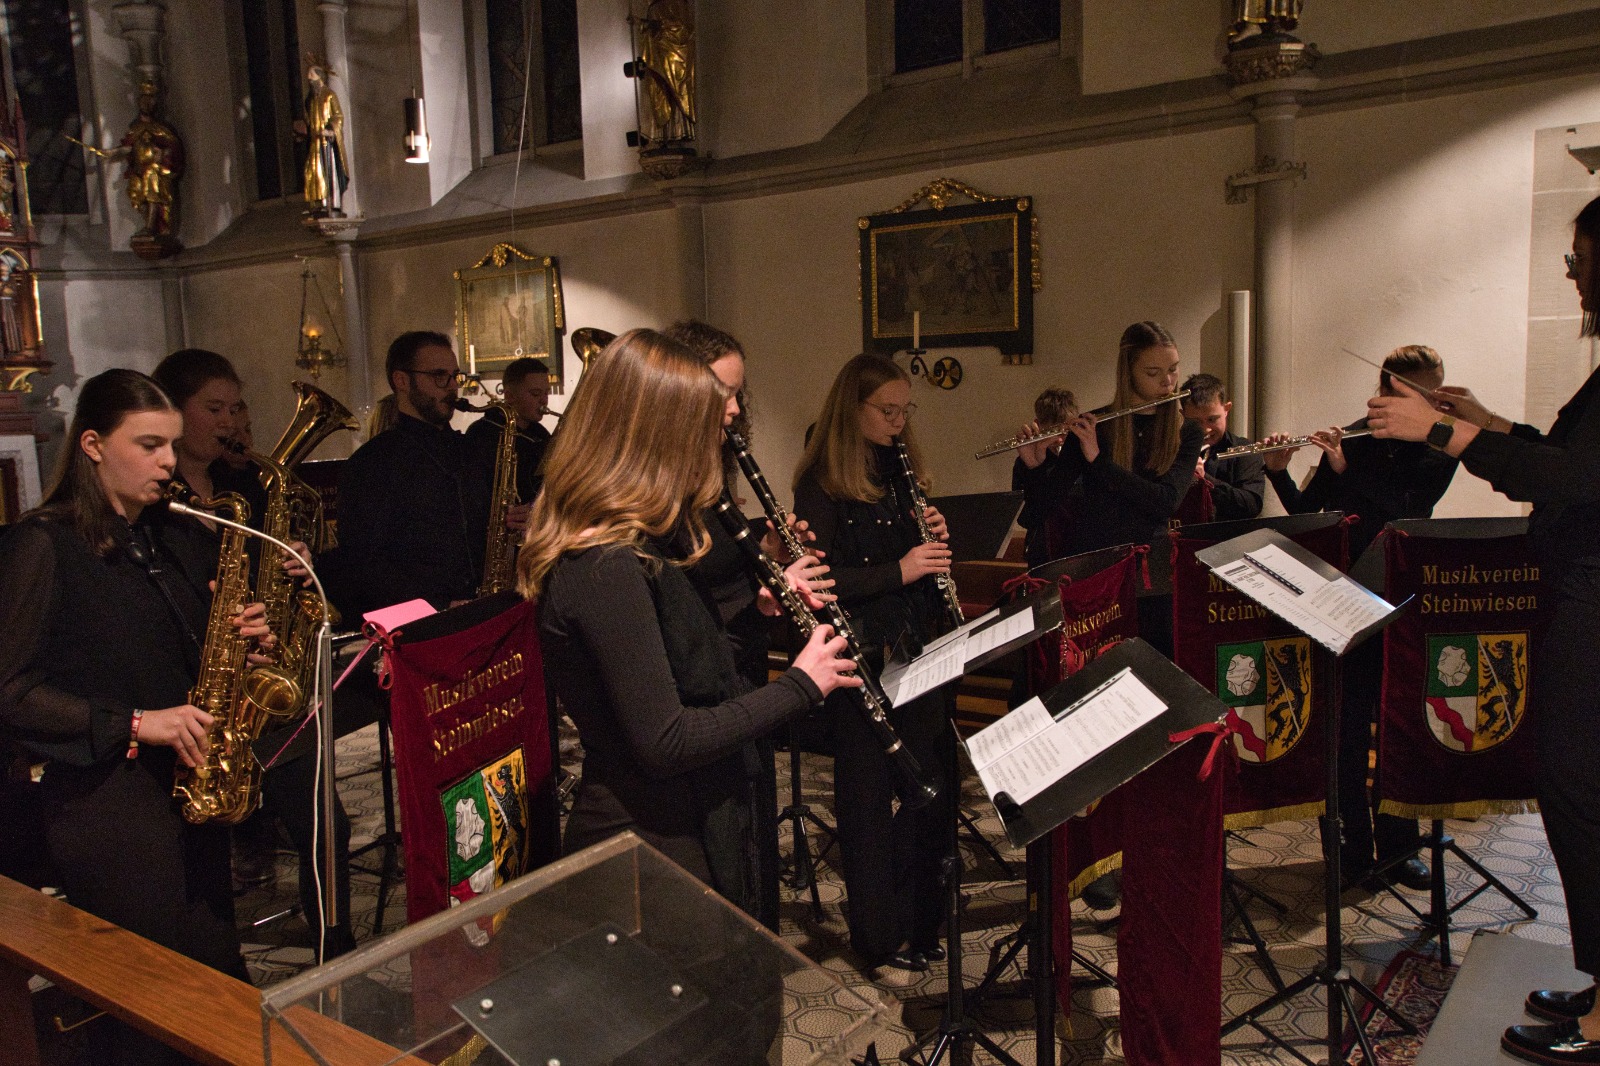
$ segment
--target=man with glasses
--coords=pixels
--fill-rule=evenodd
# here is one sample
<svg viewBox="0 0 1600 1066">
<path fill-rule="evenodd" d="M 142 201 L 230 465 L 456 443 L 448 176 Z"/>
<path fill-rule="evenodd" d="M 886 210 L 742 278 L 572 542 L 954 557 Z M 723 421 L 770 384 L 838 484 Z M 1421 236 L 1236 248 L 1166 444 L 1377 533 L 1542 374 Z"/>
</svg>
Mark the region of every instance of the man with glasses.
<svg viewBox="0 0 1600 1066">
<path fill-rule="evenodd" d="M 411 331 L 398 336 L 387 351 L 386 370 L 398 412 L 397 424 L 363 444 L 346 463 L 340 477 L 338 501 L 338 575 L 334 595 L 345 618 L 354 621 L 367 611 L 420 597 L 441 610 L 473 598 L 482 576 L 492 474 L 450 425 L 463 376 L 448 337 L 433 331 Z"/>
</svg>

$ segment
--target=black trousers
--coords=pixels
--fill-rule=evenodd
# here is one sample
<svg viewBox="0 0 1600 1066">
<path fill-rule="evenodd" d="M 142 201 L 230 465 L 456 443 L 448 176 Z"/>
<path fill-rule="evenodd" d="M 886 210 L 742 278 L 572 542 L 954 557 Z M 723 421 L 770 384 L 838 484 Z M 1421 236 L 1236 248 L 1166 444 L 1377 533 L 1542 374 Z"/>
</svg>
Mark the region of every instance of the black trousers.
<svg viewBox="0 0 1600 1066">
<path fill-rule="evenodd" d="M 955 691 L 949 686 L 890 711 L 890 720 L 905 745 L 940 788 L 939 798 L 914 811 L 895 804 L 890 760 L 852 696 L 840 690 L 827 699 L 834 733 L 835 793 L 834 806 L 848 907 L 848 918 L 852 947 L 871 965 L 878 965 L 907 942 L 915 949 L 934 945 L 945 910 L 941 886 L 942 862 L 950 850 L 955 807 L 955 741 L 951 723 Z"/>
<path fill-rule="evenodd" d="M 1377 794 L 1369 792 L 1367 781 L 1369 754 L 1372 748 L 1372 729 L 1380 703 L 1382 671 L 1382 639 L 1372 638 L 1340 661 L 1342 696 L 1340 731 L 1340 797 L 1339 812 L 1342 825 L 1342 847 L 1345 862 L 1370 867 L 1375 855 L 1380 862 L 1416 846 L 1419 834 L 1417 820 L 1377 813 Z"/>
<path fill-rule="evenodd" d="M 1557 580 L 1558 593 L 1541 660 L 1533 665 L 1537 705 L 1539 796 L 1544 823 L 1566 896 L 1576 969 L 1600 977 L 1600 686 L 1595 682 L 1596 634 L 1600 632 L 1600 567 L 1575 566 Z"/>
<path fill-rule="evenodd" d="M 320 755 L 312 751 L 286 762 L 276 764 L 262 776 L 262 812 L 283 821 L 299 857 L 299 893 L 305 921 L 311 929 L 315 946 L 322 922 L 322 901 L 313 872 L 320 874 L 326 884 L 323 842 L 316 837 L 316 812 L 320 799 L 320 787 L 315 777 Z M 340 920 L 330 932 L 326 950 L 328 958 L 354 948 L 350 922 L 349 845 L 351 829 L 348 817 L 336 790 L 334 796 L 333 825 L 336 845 L 335 870 L 337 903 Z"/>
<path fill-rule="evenodd" d="M 235 932 L 228 829 L 224 826 L 191 826 L 182 820 L 171 794 L 175 760 L 170 749 L 146 746 L 137 760 L 115 759 L 110 765 L 82 768 L 51 764 L 41 784 L 47 850 L 70 904 L 241 980 L 249 981 Z M 160 1043 L 117 1021 L 96 1021 L 94 1058 L 99 1062 L 145 1066 L 189 1061 Z"/>
</svg>

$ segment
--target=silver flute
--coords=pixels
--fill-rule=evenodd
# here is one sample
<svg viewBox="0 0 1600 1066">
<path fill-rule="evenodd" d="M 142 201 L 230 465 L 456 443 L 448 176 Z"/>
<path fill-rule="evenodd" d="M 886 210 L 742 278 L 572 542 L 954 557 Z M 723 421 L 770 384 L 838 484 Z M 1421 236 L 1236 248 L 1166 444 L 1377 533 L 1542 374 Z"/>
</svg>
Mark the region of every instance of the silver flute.
<svg viewBox="0 0 1600 1066">
<path fill-rule="evenodd" d="M 995 443 L 974 454 L 976 459 L 984 459 L 1033 444 L 1064 436 L 1069 432 L 1066 423 L 1045 427 L 1033 434 L 1025 436 L 1017 435 Z M 1094 420 L 1098 424 L 1182 400 L 1190 395 L 1189 389 L 1150 402 L 1096 415 Z"/>
<path fill-rule="evenodd" d="M 1247 455 L 1258 455 L 1282 450 L 1293 449 L 1313 444 L 1315 434 L 1292 437 L 1278 442 L 1263 441 L 1239 446 L 1217 453 L 1216 458 L 1220 460 Z M 1373 431 L 1369 429 L 1340 432 L 1339 441 L 1369 436 Z"/>
</svg>

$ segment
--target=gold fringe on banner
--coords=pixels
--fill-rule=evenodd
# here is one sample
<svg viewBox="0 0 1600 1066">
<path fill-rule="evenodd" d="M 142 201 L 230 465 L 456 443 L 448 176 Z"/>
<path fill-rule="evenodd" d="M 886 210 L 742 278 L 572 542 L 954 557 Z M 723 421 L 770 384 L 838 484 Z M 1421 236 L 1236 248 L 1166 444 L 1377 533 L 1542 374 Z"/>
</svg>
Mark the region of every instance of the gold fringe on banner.
<svg viewBox="0 0 1600 1066">
<path fill-rule="evenodd" d="M 1076 898 L 1088 885 L 1102 876 L 1122 867 L 1122 852 L 1118 851 L 1111 855 L 1097 861 L 1074 878 L 1068 886 L 1068 895 Z"/>
<path fill-rule="evenodd" d="M 1534 799 L 1514 800 L 1483 800 L 1429 805 L 1407 804 L 1387 799 L 1380 801 L 1379 813 L 1405 818 L 1424 820 L 1462 819 L 1471 820 L 1490 815 L 1507 815 L 1539 813 L 1538 801 Z"/>
<path fill-rule="evenodd" d="M 1321 816 L 1325 809 L 1325 801 L 1315 801 L 1297 805 L 1275 808 L 1252 812 L 1243 812 L 1226 815 L 1223 822 L 1225 830 L 1235 831 L 1259 827 L 1278 822 L 1289 821 Z"/>
</svg>

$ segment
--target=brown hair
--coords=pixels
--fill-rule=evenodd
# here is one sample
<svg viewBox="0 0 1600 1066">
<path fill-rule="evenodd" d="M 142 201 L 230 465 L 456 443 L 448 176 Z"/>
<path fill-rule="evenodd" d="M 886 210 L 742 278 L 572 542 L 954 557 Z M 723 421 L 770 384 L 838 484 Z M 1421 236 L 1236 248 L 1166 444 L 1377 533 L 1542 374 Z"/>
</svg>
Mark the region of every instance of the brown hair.
<svg viewBox="0 0 1600 1066">
<path fill-rule="evenodd" d="M 726 392 L 699 357 L 655 330 L 635 329 L 613 340 L 593 361 L 577 387 L 549 451 L 544 486 L 531 514 L 528 533 L 518 558 L 518 588 L 526 598 L 535 599 L 562 554 L 604 545 L 627 545 L 644 557 L 642 542 L 685 528 L 692 546 L 685 564 L 699 560 L 711 546 L 701 515 L 719 498 L 723 484 L 718 457 Z"/>
<path fill-rule="evenodd" d="M 176 408 L 181 410 L 191 398 L 213 380 L 226 380 L 242 387 L 242 382 L 236 370 L 227 358 L 213 351 L 195 348 L 176 350 L 161 360 L 150 375 Z"/>
<path fill-rule="evenodd" d="M 1043 426 L 1055 426 L 1062 425 L 1078 413 L 1079 409 L 1073 391 L 1053 386 L 1042 391 L 1034 401 L 1034 409 L 1035 419 Z"/>
<path fill-rule="evenodd" d="M 1380 375 L 1380 390 L 1392 391 L 1390 376 L 1394 375 L 1413 380 L 1418 375 L 1425 372 L 1436 372 L 1442 375 L 1444 368 L 1443 360 L 1433 348 L 1422 345 L 1404 345 L 1393 350 L 1384 358 Z"/>
<path fill-rule="evenodd" d="M 1133 369 L 1140 355 L 1153 348 L 1176 348 L 1175 340 L 1165 328 L 1153 321 L 1141 321 L 1127 327 L 1120 338 L 1116 390 L 1111 408 L 1118 410 L 1144 403 L 1134 387 Z M 1170 403 L 1153 409 L 1155 430 L 1150 439 L 1145 469 L 1159 476 L 1165 474 L 1176 459 L 1184 420 L 1178 403 Z M 1111 457 L 1115 463 L 1129 470 L 1134 470 L 1135 425 L 1132 417 L 1124 417 L 1113 423 Z"/>
<path fill-rule="evenodd" d="M 1225 405 L 1229 400 L 1225 385 L 1220 378 L 1208 373 L 1197 373 L 1186 379 L 1180 387 L 1180 391 L 1190 393 L 1182 402 L 1183 407 L 1195 408 L 1206 405 L 1214 401 Z"/>
<path fill-rule="evenodd" d="M 874 472 L 887 479 L 893 471 L 874 471 L 869 447 L 860 429 L 859 416 L 861 407 L 879 388 L 892 381 L 911 381 L 906 372 L 889 358 L 865 353 L 851 359 L 838 371 L 795 474 L 795 484 L 814 467 L 819 485 L 832 499 L 873 502 L 883 497 L 884 489 L 873 481 Z M 898 437 L 910 453 L 913 466 L 921 473 L 923 464 L 908 420 Z"/>
<path fill-rule="evenodd" d="M 1593 245 L 1589 255 L 1595 255 L 1600 246 L 1600 196 L 1587 203 L 1574 219 L 1575 232 L 1589 239 Z M 1581 328 L 1581 336 L 1600 336 L 1600 269 L 1591 266 L 1591 286 L 1595 291 L 1586 294 L 1597 309 L 1583 314 Z"/>
<path fill-rule="evenodd" d="M 709 366 L 730 354 L 745 359 L 744 347 L 731 334 L 698 320 L 688 319 L 673 323 L 662 332 L 697 355 Z M 752 442 L 751 412 L 746 390 L 741 388 L 736 395 L 739 411 L 728 428 L 739 435 L 748 444 Z M 731 452 L 724 456 L 724 473 L 730 482 L 734 479 L 735 465 Z"/>
<path fill-rule="evenodd" d="M 152 378 L 131 369 L 110 369 L 87 380 L 81 389 L 46 499 L 33 513 L 69 522 L 98 556 L 107 557 L 117 544 L 115 531 L 119 517 L 98 478 L 95 465 L 80 444 L 84 432 L 92 431 L 102 435 L 110 434 L 131 414 L 152 411 L 178 411 L 171 401 Z"/>
</svg>

